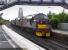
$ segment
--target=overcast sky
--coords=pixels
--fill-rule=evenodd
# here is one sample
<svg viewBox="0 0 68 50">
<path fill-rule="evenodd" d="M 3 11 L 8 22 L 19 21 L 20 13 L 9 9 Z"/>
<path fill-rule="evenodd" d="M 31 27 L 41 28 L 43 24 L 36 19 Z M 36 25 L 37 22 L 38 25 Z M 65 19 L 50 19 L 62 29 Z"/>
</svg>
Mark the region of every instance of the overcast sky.
<svg viewBox="0 0 68 50">
<path fill-rule="evenodd" d="M 21 5 L 18 6 L 18 5 L 11 7 L 2 11 L 0 11 L 1 14 L 3 12 L 4 13 L 2 17 L 5 19 L 10 19 L 11 20 L 16 18 L 17 16 L 18 18 L 18 13 L 20 6 L 23 10 L 23 15 L 26 16 L 31 14 L 42 13 L 46 14 L 49 13 L 50 10 L 52 13 L 58 13 L 62 12 L 64 8 L 59 6 L 33 6 Z M 67 8 L 66 10 L 65 8 L 65 12 L 68 12 Z"/>
</svg>

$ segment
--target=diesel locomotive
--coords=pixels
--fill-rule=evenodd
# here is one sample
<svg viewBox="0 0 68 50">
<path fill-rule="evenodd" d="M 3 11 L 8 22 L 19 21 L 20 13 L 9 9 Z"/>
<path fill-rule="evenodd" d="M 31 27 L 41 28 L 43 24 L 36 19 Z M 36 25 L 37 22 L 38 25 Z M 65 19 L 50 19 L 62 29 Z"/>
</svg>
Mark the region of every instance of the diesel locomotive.
<svg viewBox="0 0 68 50">
<path fill-rule="evenodd" d="M 31 16 L 33 18 L 29 18 L 29 19 L 25 17 L 20 18 L 16 18 L 16 19 L 11 21 L 12 24 L 15 25 L 19 26 L 19 27 L 27 29 L 28 28 L 30 28 L 34 30 L 34 31 L 33 35 L 34 34 L 37 36 L 41 37 L 45 36 L 46 37 L 50 37 L 51 35 L 51 25 L 50 27 L 48 16 L 42 13 L 38 13 L 40 14 L 36 14 L 27 16 L 27 17 Z"/>
</svg>

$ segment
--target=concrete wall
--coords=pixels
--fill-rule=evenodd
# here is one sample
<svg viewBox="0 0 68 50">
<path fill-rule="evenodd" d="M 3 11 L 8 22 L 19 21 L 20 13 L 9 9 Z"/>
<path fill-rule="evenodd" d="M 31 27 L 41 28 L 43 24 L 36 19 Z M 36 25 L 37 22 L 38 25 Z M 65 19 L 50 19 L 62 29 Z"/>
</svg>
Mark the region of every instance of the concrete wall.
<svg viewBox="0 0 68 50">
<path fill-rule="evenodd" d="M 58 26 L 59 29 L 68 30 L 68 23 L 60 23 Z"/>
</svg>

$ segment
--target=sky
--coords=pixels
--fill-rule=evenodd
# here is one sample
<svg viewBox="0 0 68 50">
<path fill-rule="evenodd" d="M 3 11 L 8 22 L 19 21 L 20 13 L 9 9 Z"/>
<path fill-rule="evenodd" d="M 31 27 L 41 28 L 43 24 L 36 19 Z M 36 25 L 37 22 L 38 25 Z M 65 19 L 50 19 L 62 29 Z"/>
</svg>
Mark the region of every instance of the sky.
<svg viewBox="0 0 68 50">
<path fill-rule="evenodd" d="M 13 20 L 18 17 L 18 12 L 20 7 L 21 8 L 23 9 L 23 16 L 25 16 L 33 14 L 41 13 L 48 14 L 50 10 L 52 13 L 57 13 L 55 14 L 60 13 L 64 10 L 62 9 L 64 9 L 67 14 L 68 12 L 68 10 L 63 8 L 63 7 L 59 6 L 33 6 L 21 5 L 17 5 L 12 7 L 11 7 L 2 11 L 0 11 L 0 13 L 4 13 L 2 16 L 3 18 L 8 20 L 10 20 L 8 19 Z"/>
</svg>

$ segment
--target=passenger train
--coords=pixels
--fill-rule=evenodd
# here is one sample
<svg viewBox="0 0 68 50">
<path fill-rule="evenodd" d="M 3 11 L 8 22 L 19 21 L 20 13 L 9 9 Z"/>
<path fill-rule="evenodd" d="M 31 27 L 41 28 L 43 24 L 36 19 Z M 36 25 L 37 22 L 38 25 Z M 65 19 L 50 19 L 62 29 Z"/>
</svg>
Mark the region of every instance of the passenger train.
<svg viewBox="0 0 68 50">
<path fill-rule="evenodd" d="M 51 35 L 51 25 L 50 27 L 48 16 L 44 15 L 46 14 L 40 13 L 38 14 L 36 14 L 27 16 L 27 17 L 31 16 L 32 18 L 29 19 L 25 17 L 20 18 L 16 18 L 16 19 L 11 21 L 12 24 L 15 25 L 19 26 L 19 27 L 27 29 L 28 28 L 30 28 L 34 30 L 34 33 L 33 34 L 40 37 L 46 36 L 44 37 L 50 37 Z"/>
</svg>

